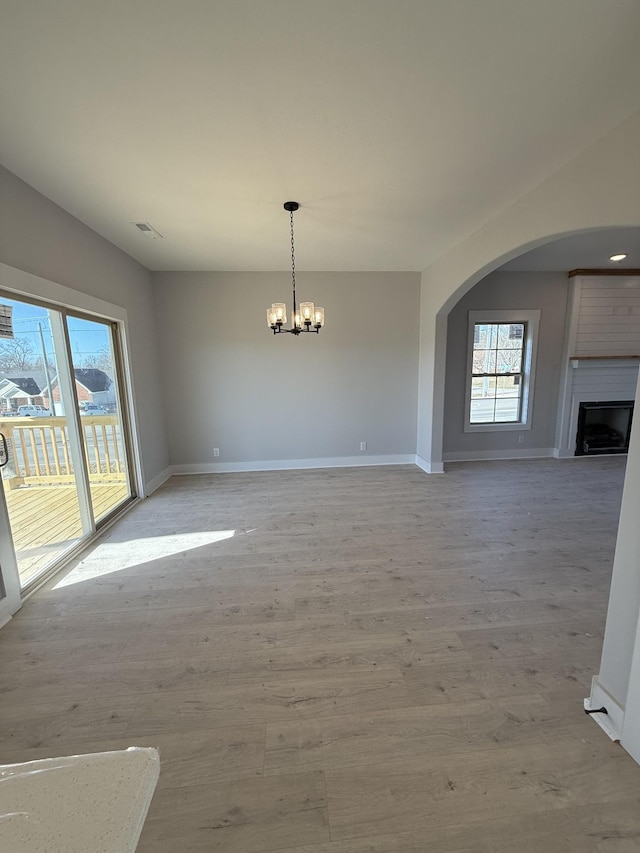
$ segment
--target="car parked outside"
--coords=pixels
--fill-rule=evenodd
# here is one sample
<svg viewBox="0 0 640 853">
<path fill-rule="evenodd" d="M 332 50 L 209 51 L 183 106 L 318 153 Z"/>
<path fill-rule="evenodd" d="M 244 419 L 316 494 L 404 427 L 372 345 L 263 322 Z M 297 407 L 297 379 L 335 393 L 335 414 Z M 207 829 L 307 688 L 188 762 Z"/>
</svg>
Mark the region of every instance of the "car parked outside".
<svg viewBox="0 0 640 853">
<path fill-rule="evenodd" d="M 51 410 L 39 405 L 23 405 L 18 408 L 18 416 L 23 417 L 52 417 L 53 413 Z"/>
<path fill-rule="evenodd" d="M 99 416 L 108 414 L 106 409 L 96 404 L 90 403 L 85 403 L 83 407 L 80 410 L 80 414 L 84 416 Z"/>
</svg>

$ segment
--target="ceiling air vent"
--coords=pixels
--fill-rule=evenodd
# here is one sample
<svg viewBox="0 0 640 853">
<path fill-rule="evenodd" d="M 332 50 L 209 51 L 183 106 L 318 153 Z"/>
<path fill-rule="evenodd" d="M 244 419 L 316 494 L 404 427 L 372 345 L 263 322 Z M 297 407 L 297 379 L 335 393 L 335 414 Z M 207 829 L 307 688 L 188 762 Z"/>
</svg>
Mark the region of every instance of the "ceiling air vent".
<svg viewBox="0 0 640 853">
<path fill-rule="evenodd" d="M 147 222 L 137 222 L 133 225 L 145 236 L 152 239 L 162 239 L 162 235 Z"/>
</svg>

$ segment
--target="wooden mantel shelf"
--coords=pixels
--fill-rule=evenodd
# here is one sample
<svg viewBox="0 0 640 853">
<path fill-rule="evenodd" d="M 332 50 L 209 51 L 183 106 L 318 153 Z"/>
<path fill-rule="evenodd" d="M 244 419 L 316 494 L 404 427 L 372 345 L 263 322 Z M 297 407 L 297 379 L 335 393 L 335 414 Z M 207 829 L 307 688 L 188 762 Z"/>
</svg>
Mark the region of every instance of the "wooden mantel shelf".
<svg viewBox="0 0 640 853">
<path fill-rule="evenodd" d="M 640 355 L 632 354 L 627 355 L 579 355 L 570 356 L 570 360 L 611 360 L 615 359 L 619 360 L 640 359 Z"/>
<path fill-rule="evenodd" d="M 630 367 L 640 359 L 640 355 L 631 354 L 627 355 L 598 355 L 570 356 L 569 363 L 573 369 L 578 369 L 581 365 L 585 368 L 589 366 L 595 367 L 606 368 Z"/>
</svg>

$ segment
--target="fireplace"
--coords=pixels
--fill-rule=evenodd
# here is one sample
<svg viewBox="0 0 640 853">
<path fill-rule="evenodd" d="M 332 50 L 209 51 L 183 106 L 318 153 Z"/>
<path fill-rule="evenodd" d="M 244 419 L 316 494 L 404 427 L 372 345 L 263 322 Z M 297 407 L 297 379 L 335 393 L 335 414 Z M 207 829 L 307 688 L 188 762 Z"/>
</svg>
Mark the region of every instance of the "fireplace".
<svg viewBox="0 0 640 853">
<path fill-rule="evenodd" d="M 627 453 L 628 451 L 634 405 L 634 401 L 621 401 L 580 402 L 579 406 L 575 456 L 586 455 Z"/>
</svg>

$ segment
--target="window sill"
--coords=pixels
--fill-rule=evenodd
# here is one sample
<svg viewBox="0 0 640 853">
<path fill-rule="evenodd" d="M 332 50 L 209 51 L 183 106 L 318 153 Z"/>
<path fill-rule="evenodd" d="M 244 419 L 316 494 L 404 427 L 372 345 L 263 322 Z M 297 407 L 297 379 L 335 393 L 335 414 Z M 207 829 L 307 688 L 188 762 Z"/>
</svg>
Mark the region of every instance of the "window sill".
<svg viewBox="0 0 640 853">
<path fill-rule="evenodd" d="M 531 431 L 531 425 L 523 422 L 511 422 L 507 423 L 485 423 L 475 424 L 465 423 L 464 430 L 465 433 L 485 432 Z"/>
</svg>

